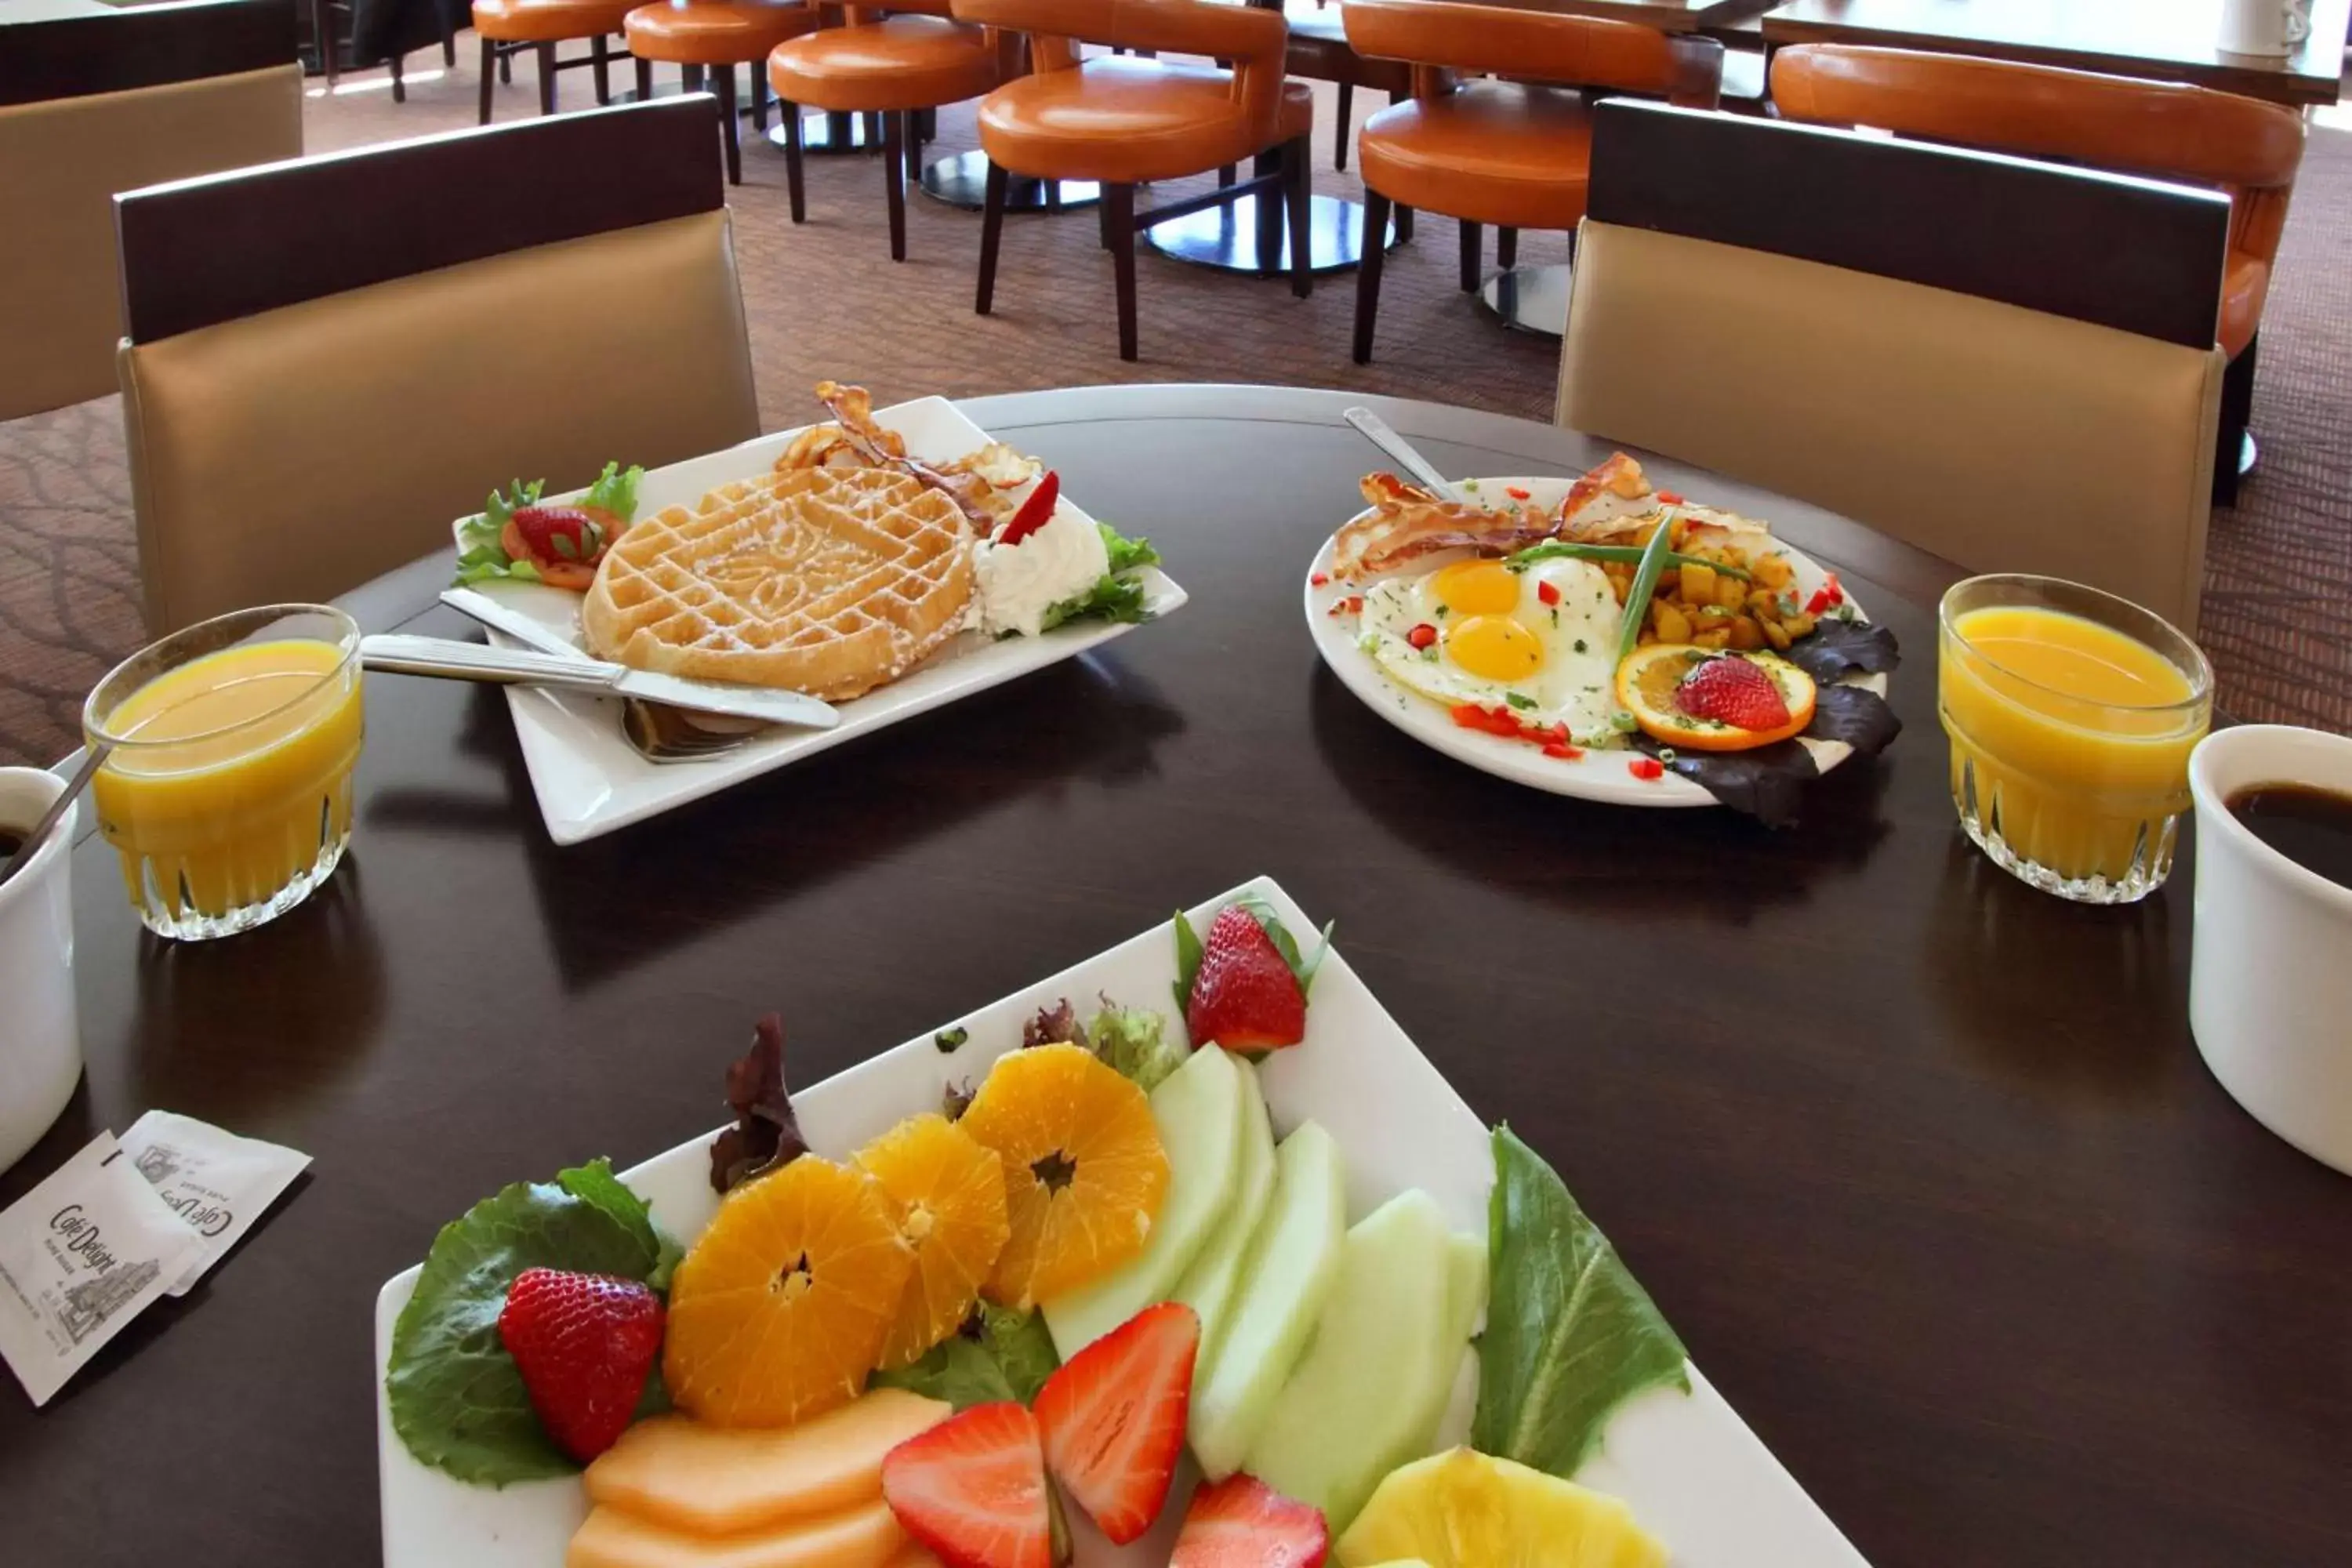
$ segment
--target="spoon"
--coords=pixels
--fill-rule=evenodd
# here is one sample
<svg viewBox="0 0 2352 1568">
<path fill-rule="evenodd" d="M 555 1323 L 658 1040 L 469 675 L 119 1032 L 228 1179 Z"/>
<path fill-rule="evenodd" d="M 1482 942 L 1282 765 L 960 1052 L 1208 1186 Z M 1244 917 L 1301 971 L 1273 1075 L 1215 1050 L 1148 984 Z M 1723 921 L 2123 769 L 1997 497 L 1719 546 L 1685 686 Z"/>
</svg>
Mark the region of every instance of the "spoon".
<svg viewBox="0 0 2352 1568">
<path fill-rule="evenodd" d="M 1368 407 L 1357 406 L 1345 410 L 1342 417 L 1440 500 L 1467 505 L 1463 495 L 1421 453 Z"/>
<path fill-rule="evenodd" d="M 82 765 L 25 837 L 17 850 L 0 869 L 0 885 L 5 885 L 24 865 L 28 864 L 87 786 L 113 749 L 111 742 L 101 742 L 90 747 Z"/>
</svg>

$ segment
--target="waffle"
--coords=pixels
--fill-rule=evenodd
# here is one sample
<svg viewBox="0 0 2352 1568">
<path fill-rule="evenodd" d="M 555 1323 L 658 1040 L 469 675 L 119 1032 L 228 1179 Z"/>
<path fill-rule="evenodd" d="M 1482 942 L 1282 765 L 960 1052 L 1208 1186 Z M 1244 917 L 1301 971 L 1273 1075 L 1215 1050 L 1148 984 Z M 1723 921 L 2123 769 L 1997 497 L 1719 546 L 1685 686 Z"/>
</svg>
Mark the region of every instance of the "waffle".
<svg viewBox="0 0 2352 1568">
<path fill-rule="evenodd" d="M 584 600 L 581 618 L 590 651 L 629 666 L 674 675 L 790 689 L 831 700 L 850 698 L 898 678 L 933 651 L 962 625 L 973 590 L 973 535 L 954 502 L 909 476 L 890 470 L 809 468 L 781 471 L 720 487 L 690 510 L 674 506 L 633 525 L 614 543 Z"/>
</svg>

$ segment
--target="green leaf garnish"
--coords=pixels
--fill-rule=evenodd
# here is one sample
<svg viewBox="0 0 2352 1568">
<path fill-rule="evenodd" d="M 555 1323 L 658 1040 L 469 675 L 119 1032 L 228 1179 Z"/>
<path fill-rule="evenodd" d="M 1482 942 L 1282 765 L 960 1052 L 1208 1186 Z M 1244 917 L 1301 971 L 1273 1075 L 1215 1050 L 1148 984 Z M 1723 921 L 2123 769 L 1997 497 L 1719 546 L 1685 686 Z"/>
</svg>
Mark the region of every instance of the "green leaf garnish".
<svg viewBox="0 0 2352 1568">
<path fill-rule="evenodd" d="M 1529 710 L 1538 707 L 1538 703 L 1533 700 L 1515 691 L 1506 691 L 1505 696 L 1506 702 L 1515 710 Z"/>
<path fill-rule="evenodd" d="M 1165 1016 L 1151 1009 L 1121 1007 L 1107 1004 L 1084 1027 L 1087 1044 L 1099 1058 L 1149 1094 L 1176 1070 L 1190 1054 L 1190 1047 L 1180 1039 L 1171 1039 Z"/>
<path fill-rule="evenodd" d="M 583 494 L 581 504 L 610 511 L 625 522 L 633 521 L 637 503 L 637 490 L 646 471 L 641 466 L 633 466 L 623 471 L 617 462 L 608 462 L 596 481 Z"/>
<path fill-rule="evenodd" d="M 1108 523 L 1097 522 L 1108 556 L 1107 571 L 1087 592 L 1050 606 L 1041 619 L 1040 632 L 1051 630 L 1073 619 L 1094 618 L 1134 625 L 1149 619 L 1144 584 L 1133 574 L 1142 567 L 1158 564 L 1161 559 L 1148 539 L 1128 539 Z"/>
<path fill-rule="evenodd" d="M 1177 1007 L 1181 1015 L 1189 1009 L 1190 994 L 1204 955 L 1204 947 L 1201 938 L 1191 925 L 1184 912 L 1180 910 L 1173 916 L 1173 931 L 1176 949 L 1177 974 L 1173 988 Z"/>
<path fill-rule="evenodd" d="M 1011 1400 L 1028 1405 L 1060 1363 L 1041 1314 L 1021 1314 L 983 1302 L 959 1331 L 904 1368 L 875 1373 L 871 1385 L 902 1388 L 951 1404 L 959 1412 L 975 1405 Z"/>
<path fill-rule="evenodd" d="M 1490 1292 L 1486 1330 L 1478 1340 L 1479 1393 L 1472 1430 L 1474 1447 L 1570 1479 L 1599 1447 L 1611 1415 L 1631 1396 L 1660 1384 L 1689 1391 L 1685 1349 L 1601 1232 L 1580 1210 L 1556 1173 L 1506 1126 L 1497 1126 L 1491 1137 L 1496 1176 L 1489 1204 Z"/>
<path fill-rule="evenodd" d="M 1328 921 L 1321 932 L 1318 949 L 1311 958 L 1303 959 L 1297 945 L 1269 902 L 1259 895 L 1248 894 L 1234 901 L 1259 922 L 1293 973 L 1304 996 L 1308 991 L 1314 975 L 1328 952 L 1335 921 Z"/>
<path fill-rule="evenodd" d="M 959 1026 L 938 1032 L 934 1037 L 934 1047 L 942 1053 L 952 1053 L 969 1040 L 969 1030 Z"/>
<path fill-rule="evenodd" d="M 441 1229 L 396 1324 L 384 1382 L 394 1430 L 417 1459 L 467 1483 L 495 1486 L 576 1472 L 578 1467 L 551 1442 L 537 1421 L 522 1380 L 499 1333 L 498 1320 L 512 1280 L 527 1268 L 544 1267 L 643 1279 L 663 1289 L 679 1251 L 654 1228 L 646 1207 L 600 1161 L 560 1173 L 553 1183 L 514 1183 Z M 661 1397 L 649 1378 L 646 1398 Z"/>
</svg>

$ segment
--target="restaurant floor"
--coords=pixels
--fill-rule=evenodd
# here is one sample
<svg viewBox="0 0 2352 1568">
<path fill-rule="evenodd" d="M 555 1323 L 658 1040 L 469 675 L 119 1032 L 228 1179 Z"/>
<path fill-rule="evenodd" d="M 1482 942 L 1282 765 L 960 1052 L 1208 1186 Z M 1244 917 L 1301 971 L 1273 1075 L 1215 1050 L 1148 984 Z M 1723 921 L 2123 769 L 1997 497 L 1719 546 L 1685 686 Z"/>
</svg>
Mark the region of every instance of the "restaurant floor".
<svg viewBox="0 0 2352 1568">
<path fill-rule="evenodd" d="M 810 159 L 808 224 L 797 229 L 786 220 L 782 155 L 756 142 L 745 149 L 745 183 L 733 197 L 738 256 L 766 426 L 782 428 L 810 418 L 809 385 L 822 376 L 865 383 L 884 402 L 935 392 L 954 395 L 1131 380 L 1283 383 L 1360 389 L 1548 418 L 1556 374 L 1556 346 L 1503 331 L 1456 289 L 1453 225 L 1425 221 L 1417 241 L 1391 253 L 1375 363 L 1360 369 L 1348 357 L 1353 275 L 1325 278 L 1309 302 L 1295 301 L 1283 282 L 1220 275 L 1144 256 L 1139 281 L 1142 363 L 1126 366 L 1116 356 L 1109 269 L 1091 213 L 1009 220 L 994 316 L 971 312 L 979 218 L 918 196 L 910 204 L 908 263 L 887 263 L 878 167 L 866 157 Z M 2214 514 L 2200 639 L 2219 669 L 2221 702 L 2234 716 L 2352 730 L 2352 132 L 2314 130 L 2268 309 L 2254 411 L 2264 458 L 2236 510 Z M 79 701 L 107 668 L 142 641 L 131 498 L 117 399 L 0 425 L 0 763 L 47 763 L 76 745 Z M 381 72 L 345 79 L 341 91 L 308 100 L 305 136 L 317 152 L 471 125 L 477 88 L 470 36 L 447 74 L 429 53 L 414 57 L 407 103 L 393 104 Z M 1329 168 L 1334 100 L 1324 89 L 1317 140 L 1318 192 L 1357 195 L 1356 179 Z M 526 61 L 496 100 L 501 121 L 532 114 L 537 98 Z M 939 151 L 974 144 L 970 107 L 942 112 Z M 1562 237 L 1523 237 L 1522 260 L 1564 259 Z M 585 97 L 585 72 L 565 73 L 565 102 Z M 321 527 L 336 526 L 337 498 L 320 497 Z"/>
</svg>

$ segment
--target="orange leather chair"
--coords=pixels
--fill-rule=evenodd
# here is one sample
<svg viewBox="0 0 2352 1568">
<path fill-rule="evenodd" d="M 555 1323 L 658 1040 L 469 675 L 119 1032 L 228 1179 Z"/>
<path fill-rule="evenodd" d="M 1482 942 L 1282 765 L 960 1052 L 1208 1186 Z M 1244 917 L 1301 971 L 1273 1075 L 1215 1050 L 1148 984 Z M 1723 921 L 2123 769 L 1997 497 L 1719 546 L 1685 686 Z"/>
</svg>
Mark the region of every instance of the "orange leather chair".
<svg viewBox="0 0 2352 1568">
<path fill-rule="evenodd" d="M 636 58 L 640 95 L 649 97 L 651 62 L 676 63 L 689 72 L 689 82 L 708 70 L 719 100 L 726 171 L 730 184 L 740 184 L 740 135 L 735 88 L 735 66 L 751 64 L 759 127 L 764 130 L 766 75 L 761 68 L 778 44 L 814 30 L 820 22 L 814 5 L 793 0 L 658 0 L 628 12 L 625 29 L 630 53 Z M 788 170 L 797 163 L 799 121 L 798 109 L 787 102 L 783 113 L 788 132 Z M 796 174 L 790 178 L 793 220 L 799 223 L 804 216 L 803 195 Z"/>
<path fill-rule="evenodd" d="M 908 178 L 919 178 L 916 113 L 981 96 L 1011 76 L 1017 43 L 991 27 L 955 21 L 946 0 L 891 0 L 887 16 L 876 6 L 847 5 L 841 25 L 827 26 L 779 45 L 769 57 L 769 79 L 779 100 L 834 112 L 878 114 L 881 120 L 891 258 L 905 260 L 905 195 Z M 800 164 L 796 156 L 787 166 L 794 219 L 799 222 L 803 208 Z M 797 127 L 798 114 L 787 111 L 787 126 Z"/>
<path fill-rule="evenodd" d="M 610 102 L 607 37 L 622 32 L 633 0 L 472 0 L 472 21 L 481 45 L 478 123 L 486 125 L 491 122 L 494 70 L 503 49 L 509 53 L 523 46 L 535 50 L 541 113 L 556 112 L 557 44 L 574 39 L 590 40 L 596 100 L 601 105 Z"/>
<path fill-rule="evenodd" d="M 1287 210 L 1293 292 L 1303 299 L 1312 290 L 1307 240 L 1308 138 L 1314 122 L 1311 88 L 1285 79 L 1288 27 L 1280 12 L 1201 0 L 955 0 L 957 16 L 1030 34 L 1034 73 L 992 91 L 979 106 L 980 139 L 990 163 L 976 309 L 990 312 L 1009 175 L 1099 182 L 1104 245 L 1113 252 L 1121 358 L 1138 358 L 1134 264 L 1137 230 L 1250 194 L 1262 193 L 1260 257 L 1276 256 Z M 1236 164 L 1245 157 L 1255 161 L 1253 177 L 1139 215 L 1134 205 L 1137 184 L 1181 178 Z M 1080 40 L 1136 50 L 1136 55 L 1079 58 Z M 1155 57 L 1161 52 L 1206 57 L 1230 65 L 1171 64 Z"/>
<path fill-rule="evenodd" d="M 1865 125 L 1901 135 L 2215 187 L 2230 195 L 2233 207 L 2217 342 L 2232 362 L 2224 383 L 2215 473 L 2216 500 L 2233 500 L 2251 402 L 2260 321 L 2305 138 L 2301 115 L 2284 107 L 2194 86 L 2126 79 L 2043 66 L 1876 47 L 1808 44 L 1780 50 L 1771 64 L 1771 94 L 1787 120 L 1850 126 Z"/>
<path fill-rule="evenodd" d="M 1723 47 L 1713 39 L 1669 35 L 1631 23 L 1500 8 L 1448 0 L 1346 0 L 1342 12 L 1349 41 L 1360 54 L 1412 62 L 1417 96 L 1370 116 L 1359 137 L 1360 171 L 1367 190 L 1366 234 L 1383 233 L 1395 203 L 1460 219 L 1465 290 L 1478 288 L 1483 223 L 1503 229 L 1505 266 L 1517 228 L 1573 230 L 1585 214 L 1591 150 L 1591 111 L 1582 87 L 1661 95 L 1680 105 L 1715 109 L 1720 89 Z M 1380 247 L 1367 246 L 1359 275 L 1353 357 L 1359 364 L 1370 360 L 1382 268 Z M 1455 73 L 1512 77 L 1514 80 L 1456 80 Z"/>
</svg>

